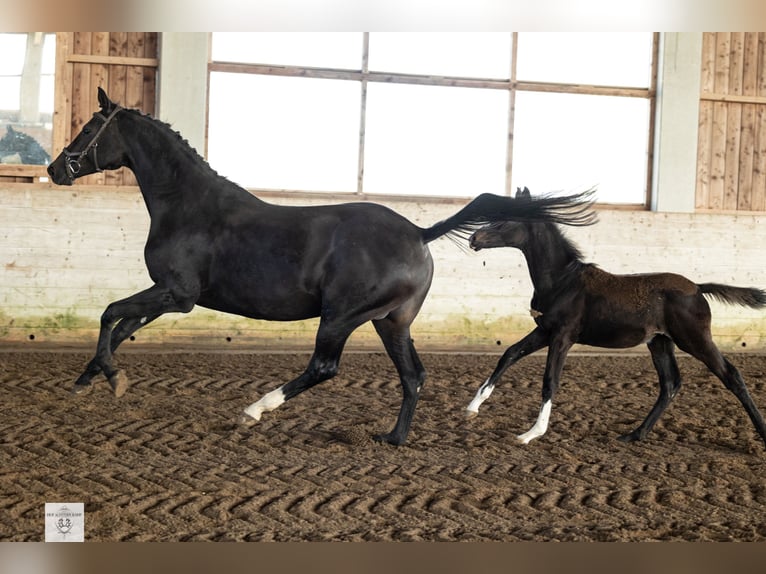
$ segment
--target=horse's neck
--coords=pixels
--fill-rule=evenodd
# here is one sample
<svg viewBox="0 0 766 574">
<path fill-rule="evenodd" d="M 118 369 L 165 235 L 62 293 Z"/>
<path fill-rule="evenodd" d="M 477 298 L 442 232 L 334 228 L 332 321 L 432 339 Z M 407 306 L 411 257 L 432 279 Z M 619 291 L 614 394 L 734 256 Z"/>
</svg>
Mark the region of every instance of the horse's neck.
<svg viewBox="0 0 766 574">
<path fill-rule="evenodd" d="M 558 234 L 550 232 L 531 239 L 522 251 L 525 257 L 530 275 L 535 291 L 543 293 L 552 290 L 562 277 L 575 259 L 572 255 L 564 238 Z"/>
<path fill-rule="evenodd" d="M 206 178 L 215 178 L 219 177 L 195 151 L 168 127 L 156 120 L 141 116 L 132 116 L 132 121 L 137 123 L 133 128 L 133 135 L 124 138 L 128 147 L 128 167 L 133 171 L 151 215 L 160 211 L 163 206 L 180 201 L 201 201 L 200 191 Z M 139 125 L 143 121 L 147 125 Z"/>
</svg>

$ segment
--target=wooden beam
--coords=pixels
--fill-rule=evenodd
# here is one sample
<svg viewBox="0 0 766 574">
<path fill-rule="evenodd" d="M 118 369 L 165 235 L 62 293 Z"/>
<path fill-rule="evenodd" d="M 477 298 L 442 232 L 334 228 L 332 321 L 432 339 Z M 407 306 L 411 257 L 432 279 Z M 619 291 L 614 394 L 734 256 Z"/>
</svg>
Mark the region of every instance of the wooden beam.
<svg viewBox="0 0 766 574">
<path fill-rule="evenodd" d="M 156 58 L 146 58 L 118 56 L 75 54 L 70 54 L 67 58 L 67 62 L 72 63 L 98 64 L 109 65 L 121 65 L 147 67 L 157 67 L 160 61 Z"/>
<path fill-rule="evenodd" d="M 730 94 L 716 93 L 701 93 L 701 100 L 705 101 L 724 102 L 747 104 L 766 104 L 766 96 L 765 96 Z"/>
</svg>

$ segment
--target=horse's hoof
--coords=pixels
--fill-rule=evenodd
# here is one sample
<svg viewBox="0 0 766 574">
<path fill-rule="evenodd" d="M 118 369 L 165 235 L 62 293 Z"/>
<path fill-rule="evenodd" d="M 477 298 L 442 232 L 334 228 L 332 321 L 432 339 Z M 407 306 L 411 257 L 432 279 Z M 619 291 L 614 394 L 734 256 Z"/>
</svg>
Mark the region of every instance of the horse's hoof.
<svg viewBox="0 0 766 574">
<path fill-rule="evenodd" d="M 253 426 L 259 421 L 253 417 L 245 413 L 243 413 L 240 417 L 238 421 L 238 425 L 248 428 Z"/>
<path fill-rule="evenodd" d="M 88 383 L 89 384 L 75 384 L 71 390 L 71 394 L 76 395 L 84 395 L 89 393 L 92 389 L 92 384 Z"/>
<path fill-rule="evenodd" d="M 465 414 L 465 418 L 470 420 L 478 416 L 478 411 L 475 411 L 466 409 Z"/>
<path fill-rule="evenodd" d="M 635 442 L 641 440 L 639 436 L 633 433 L 627 433 L 629 434 L 619 435 L 617 438 L 618 441 L 625 443 L 630 443 Z"/>
<path fill-rule="evenodd" d="M 391 432 L 387 434 L 377 435 L 373 436 L 373 441 L 381 443 L 386 443 L 395 446 L 400 446 L 404 444 L 405 440 L 394 436 Z"/>
<path fill-rule="evenodd" d="M 118 398 L 124 395 L 127 390 L 129 386 L 129 381 L 123 370 L 117 370 L 113 375 L 109 377 L 109 383 L 113 391 L 115 397 Z"/>
</svg>

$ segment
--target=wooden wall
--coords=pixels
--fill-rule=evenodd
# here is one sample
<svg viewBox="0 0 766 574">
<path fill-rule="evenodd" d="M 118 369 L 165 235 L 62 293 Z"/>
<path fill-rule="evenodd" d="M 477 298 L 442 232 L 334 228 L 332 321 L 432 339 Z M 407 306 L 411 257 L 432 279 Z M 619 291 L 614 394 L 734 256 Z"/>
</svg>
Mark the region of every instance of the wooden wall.
<svg viewBox="0 0 766 574">
<path fill-rule="evenodd" d="M 158 58 L 158 33 L 134 32 L 76 32 L 57 34 L 56 109 L 54 116 L 54 149 L 59 150 L 68 144 L 98 109 L 97 87 L 105 89 L 111 99 L 125 107 L 136 108 L 151 114 L 155 113 Z M 117 171 L 92 175 L 78 180 L 77 184 L 136 185 L 135 178 L 129 170 L 121 169 Z"/>
<path fill-rule="evenodd" d="M 703 42 L 696 198 L 697 210 L 736 211 L 766 211 L 766 33 L 721 32 L 703 34 Z"/>
</svg>

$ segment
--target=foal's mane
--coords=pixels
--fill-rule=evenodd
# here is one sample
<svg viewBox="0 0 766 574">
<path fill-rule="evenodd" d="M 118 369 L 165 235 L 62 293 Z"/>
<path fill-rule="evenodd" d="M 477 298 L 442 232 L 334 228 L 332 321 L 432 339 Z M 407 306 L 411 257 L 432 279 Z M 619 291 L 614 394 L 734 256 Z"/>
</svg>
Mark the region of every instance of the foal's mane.
<svg viewBox="0 0 766 574">
<path fill-rule="evenodd" d="M 546 228 L 551 236 L 551 242 L 555 244 L 557 248 L 561 249 L 572 262 L 576 262 L 581 264 L 585 264 L 584 257 L 580 249 L 572 240 L 568 238 L 558 224 L 546 222 L 544 224 Z"/>
</svg>

